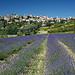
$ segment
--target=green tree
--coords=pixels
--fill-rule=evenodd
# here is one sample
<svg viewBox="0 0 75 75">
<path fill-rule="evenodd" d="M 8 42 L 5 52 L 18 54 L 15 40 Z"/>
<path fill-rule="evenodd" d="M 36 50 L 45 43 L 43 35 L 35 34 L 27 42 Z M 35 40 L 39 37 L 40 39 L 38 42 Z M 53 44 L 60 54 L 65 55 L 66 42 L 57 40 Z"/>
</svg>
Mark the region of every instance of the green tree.
<svg viewBox="0 0 75 75">
<path fill-rule="evenodd" d="M 6 20 L 3 20 L 3 26 L 5 29 L 7 22 Z"/>
<path fill-rule="evenodd" d="M 23 36 L 23 33 L 20 31 L 18 31 L 17 34 L 17 36 Z"/>
<path fill-rule="evenodd" d="M 51 24 L 52 23 L 47 22 L 46 25 L 47 26 L 49 26 L 50 28 Z"/>
<path fill-rule="evenodd" d="M 75 24 L 75 18 L 74 20 L 74 26 Z"/>
</svg>

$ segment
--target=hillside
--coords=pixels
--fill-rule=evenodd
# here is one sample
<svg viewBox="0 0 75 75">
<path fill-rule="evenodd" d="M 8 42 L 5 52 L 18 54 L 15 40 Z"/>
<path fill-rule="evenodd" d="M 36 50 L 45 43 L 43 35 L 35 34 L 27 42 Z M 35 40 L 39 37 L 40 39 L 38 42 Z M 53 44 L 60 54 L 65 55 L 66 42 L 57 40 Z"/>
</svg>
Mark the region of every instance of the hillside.
<svg viewBox="0 0 75 75">
<path fill-rule="evenodd" d="M 74 17 L 69 18 L 71 17 L 68 18 L 70 19 L 64 18 L 64 19 L 61 17 L 53 17 L 51 20 L 51 17 L 46 16 L 42 16 L 36 17 L 38 16 L 33 16 L 31 17 L 27 15 L 27 17 L 23 16 L 25 17 L 21 16 L 20 16 L 17 18 L 8 19 L 10 20 L 8 21 L 4 19 L 0 19 L 0 38 L 12 37 L 17 36 L 24 36 L 29 35 L 40 34 L 55 33 L 65 33 L 63 32 L 74 33 L 75 31 L 75 21 Z M 19 20 L 22 19 L 22 21 Z M 18 20 L 18 22 L 15 21 Z"/>
</svg>

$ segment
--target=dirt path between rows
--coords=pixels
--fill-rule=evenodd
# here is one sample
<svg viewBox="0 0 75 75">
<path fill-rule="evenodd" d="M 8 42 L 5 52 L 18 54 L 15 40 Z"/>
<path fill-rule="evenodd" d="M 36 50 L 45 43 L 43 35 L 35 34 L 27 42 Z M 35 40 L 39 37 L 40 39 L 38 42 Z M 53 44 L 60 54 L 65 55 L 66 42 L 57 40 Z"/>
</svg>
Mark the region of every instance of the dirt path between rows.
<svg viewBox="0 0 75 75">
<path fill-rule="evenodd" d="M 44 64 L 45 56 L 47 48 L 46 43 L 47 45 L 47 37 L 42 44 L 41 47 L 42 45 L 42 49 L 39 54 L 34 54 L 34 58 L 31 59 L 31 64 L 30 62 L 29 67 L 25 67 L 22 72 L 17 75 L 44 75 L 44 71 L 45 65 Z"/>
<path fill-rule="evenodd" d="M 1 60 L 0 63 L 0 69 L 4 69 L 2 68 L 5 67 L 7 65 L 9 65 L 5 62 L 10 61 L 19 55 L 20 54 L 16 54 L 24 48 L 28 47 L 30 44 L 26 44 L 26 45 L 21 47 L 18 52 L 12 54 L 8 56 L 5 60 Z"/>
<path fill-rule="evenodd" d="M 75 70 L 75 53 L 73 52 L 72 51 L 69 47 L 60 41 L 58 39 L 58 41 L 65 49 L 68 53 L 73 59 L 73 64 Z"/>
</svg>

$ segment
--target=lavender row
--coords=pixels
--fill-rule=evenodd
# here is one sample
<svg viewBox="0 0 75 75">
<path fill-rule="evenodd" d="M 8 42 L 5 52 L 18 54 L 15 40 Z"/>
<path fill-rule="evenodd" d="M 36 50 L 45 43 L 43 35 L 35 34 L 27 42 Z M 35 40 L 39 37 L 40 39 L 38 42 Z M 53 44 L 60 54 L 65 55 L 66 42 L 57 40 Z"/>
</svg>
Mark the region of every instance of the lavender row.
<svg viewBox="0 0 75 75">
<path fill-rule="evenodd" d="M 75 73 L 75 72 L 73 65 L 73 61 L 72 63 L 73 60 L 70 55 L 68 55 L 63 47 L 59 44 L 58 39 L 56 39 L 56 37 L 51 34 L 48 36 L 47 47 L 48 49 L 46 54 L 45 67 L 46 65 L 45 71 L 45 75 L 74 75 Z"/>
<path fill-rule="evenodd" d="M 29 62 L 30 64 L 30 57 L 31 59 L 34 53 L 38 53 L 40 51 L 41 47 L 41 43 L 45 40 L 47 35 L 42 35 L 42 37 L 40 37 L 33 42 L 32 43 L 28 48 L 25 48 L 23 49 L 19 52 L 17 53 L 19 54 L 12 59 L 7 61 L 8 62 L 3 64 L 3 69 L 1 64 L 0 68 L 0 75 L 17 75 L 20 70 L 21 72 L 21 68 L 22 70 L 26 65 L 27 67 Z"/>
<path fill-rule="evenodd" d="M 25 39 L 29 39 L 35 37 L 35 38 L 40 35 L 34 36 L 36 35 L 30 35 L 28 36 L 24 36 L 18 37 L 6 38 L 1 38 L 0 41 L 1 46 L 2 44 L 3 44 L 3 46 L 1 47 L 0 48 L 1 49 L 3 47 L 4 47 L 4 45 L 9 45 L 10 44 L 21 41 Z"/>
<path fill-rule="evenodd" d="M 54 36 L 55 36 L 62 42 L 66 45 L 75 53 L 75 33 L 67 33 L 63 34 L 54 34 Z"/>
<path fill-rule="evenodd" d="M 4 38 L 0 38 L 0 48 L 5 45 L 10 44 L 16 42 L 17 42 L 26 38 L 34 37 L 32 36 L 34 35 L 29 35 L 27 36 L 16 37 Z"/>
<path fill-rule="evenodd" d="M 8 56 L 6 55 L 9 55 L 14 52 L 18 50 L 19 48 L 20 50 L 20 47 L 28 43 L 31 43 L 32 42 L 39 37 L 41 37 L 41 35 L 30 35 L 32 36 L 19 37 L 18 36 L 19 41 L 16 41 L 10 44 L 8 44 L 4 46 L 0 47 L 0 59 L 4 59 L 4 58 Z M 12 38 L 11 40 L 13 41 Z M 15 36 L 15 38 L 16 38 L 16 37 Z"/>
<path fill-rule="evenodd" d="M 10 44 L 14 42 L 21 40 L 19 38 L 21 37 L 11 37 L 9 38 L 0 38 L 0 47 L 4 46 L 5 45 Z"/>
</svg>

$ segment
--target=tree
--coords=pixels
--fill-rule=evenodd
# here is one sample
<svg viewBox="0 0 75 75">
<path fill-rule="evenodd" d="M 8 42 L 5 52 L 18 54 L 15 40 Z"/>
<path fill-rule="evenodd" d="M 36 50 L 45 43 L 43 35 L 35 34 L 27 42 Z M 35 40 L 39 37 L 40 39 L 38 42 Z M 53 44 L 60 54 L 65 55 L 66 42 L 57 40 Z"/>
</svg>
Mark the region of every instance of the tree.
<svg viewBox="0 0 75 75">
<path fill-rule="evenodd" d="M 50 28 L 51 24 L 52 23 L 47 22 L 46 25 L 47 26 L 49 26 Z"/>
<path fill-rule="evenodd" d="M 32 18 L 30 16 L 26 16 L 28 17 L 26 19 Z"/>
<path fill-rule="evenodd" d="M 20 30 L 18 33 L 17 31 L 17 36 L 22 36 L 23 34 Z"/>
<path fill-rule="evenodd" d="M 74 20 L 74 26 L 75 24 L 75 18 Z"/>
<path fill-rule="evenodd" d="M 3 26 L 5 29 L 7 22 L 6 20 L 3 20 Z"/>
</svg>

